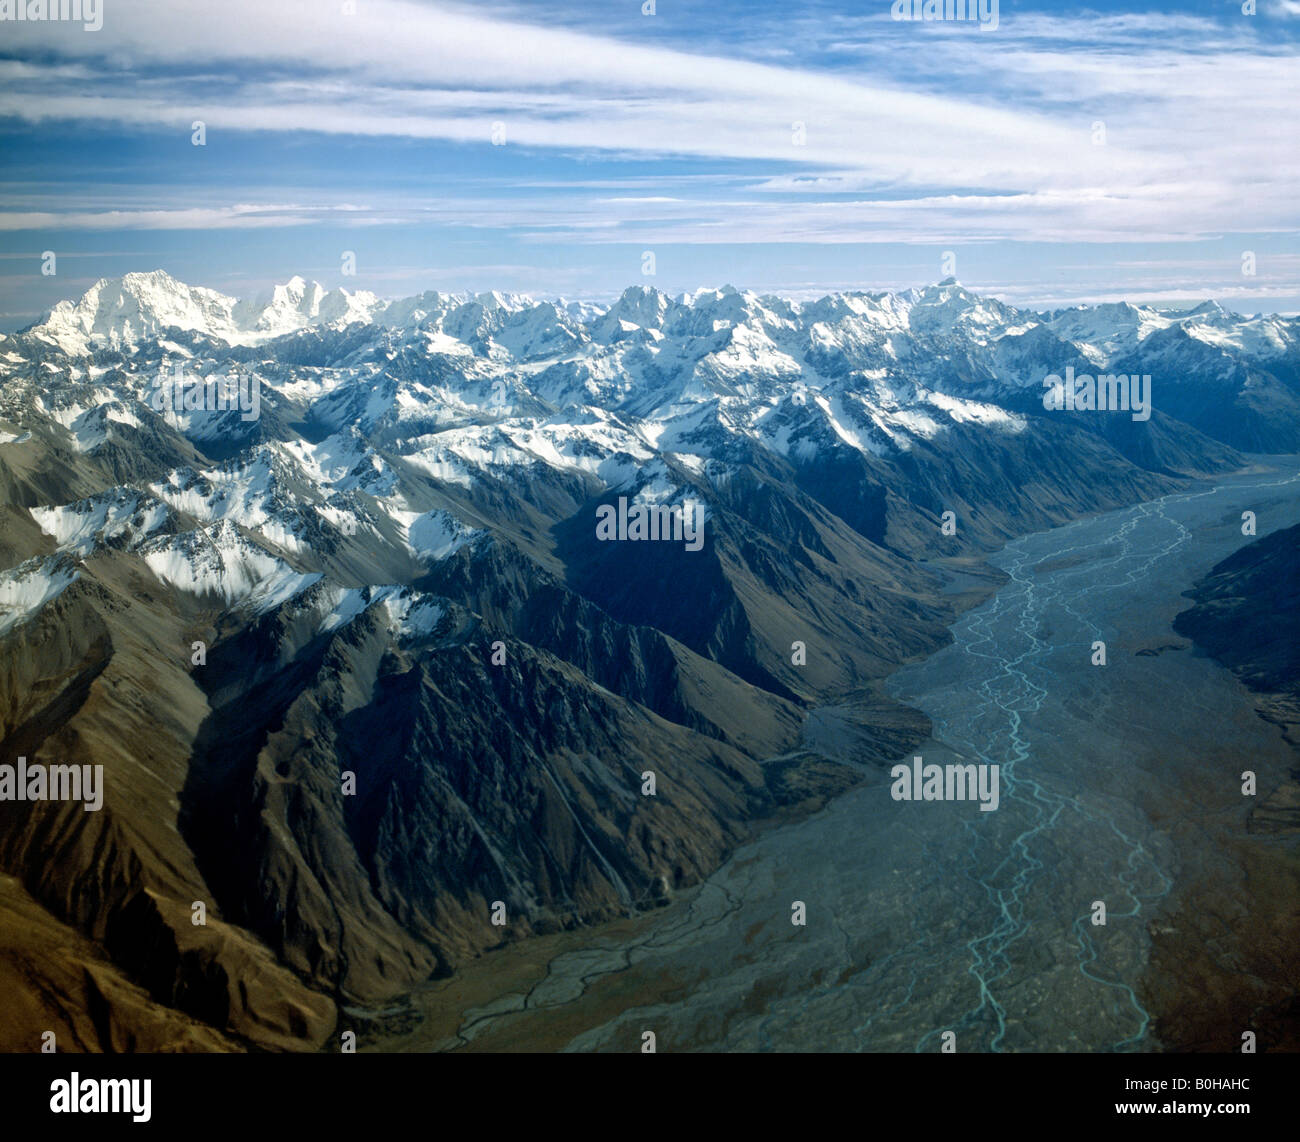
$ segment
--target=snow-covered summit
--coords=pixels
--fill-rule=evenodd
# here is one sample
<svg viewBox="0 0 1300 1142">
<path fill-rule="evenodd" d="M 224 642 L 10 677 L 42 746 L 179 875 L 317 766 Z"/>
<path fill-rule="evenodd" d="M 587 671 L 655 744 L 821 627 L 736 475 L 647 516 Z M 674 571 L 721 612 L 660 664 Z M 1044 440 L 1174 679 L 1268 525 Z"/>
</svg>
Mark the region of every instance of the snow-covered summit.
<svg viewBox="0 0 1300 1142">
<path fill-rule="evenodd" d="M 36 324 L 29 332 L 51 341 L 68 353 L 83 352 L 91 342 L 118 347 L 152 337 L 169 328 L 207 332 L 228 339 L 238 331 L 233 314 L 235 300 L 205 287 L 190 287 L 160 270 L 144 273 L 130 273 L 119 279 L 99 279 L 77 302 L 60 301 L 44 321 Z"/>
<path fill-rule="evenodd" d="M 63 301 L 27 332 L 77 356 L 97 346 L 125 348 L 173 329 L 202 334 L 234 344 L 252 345 L 317 323 L 371 321 L 383 304 L 369 291 L 327 290 L 298 276 L 249 300 L 241 301 L 205 287 L 188 286 L 161 270 L 128 274 L 119 279 L 100 279 L 77 302 Z"/>
</svg>

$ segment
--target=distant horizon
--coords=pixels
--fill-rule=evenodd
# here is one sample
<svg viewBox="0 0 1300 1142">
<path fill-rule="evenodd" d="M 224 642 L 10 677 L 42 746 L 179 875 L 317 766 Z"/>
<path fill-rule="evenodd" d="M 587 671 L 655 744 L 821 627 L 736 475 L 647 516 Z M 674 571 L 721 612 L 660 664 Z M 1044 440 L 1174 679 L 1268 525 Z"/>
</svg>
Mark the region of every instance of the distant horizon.
<svg viewBox="0 0 1300 1142">
<path fill-rule="evenodd" d="M 1300 93 L 1300 0 L 1186 0 L 1163 10 L 1142 0 L 1096 0 L 1067 10 L 1054 0 L 1006 0 L 989 22 L 911 18 L 891 1 L 818 0 L 795 8 L 772 0 L 720 0 L 707 7 L 634 0 L 615 6 L 568 0 L 538 10 L 506 0 L 369 0 L 308 6 L 232 0 L 215 7 L 147 0 L 106 4 L 97 31 L 60 21 L 6 22 L 0 86 L 0 330 L 20 329 L 77 291 L 145 264 L 241 298 L 266 287 L 288 265 L 308 278 L 395 298 L 431 289 L 585 299 L 611 298 L 651 266 L 654 284 L 670 295 L 728 278 L 779 296 L 902 289 L 954 275 L 1009 304 L 1038 311 L 1123 300 L 1159 305 L 1206 297 L 1241 315 L 1300 313 L 1300 155 L 1293 124 Z M 45 253 L 58 255 L 57 278 L 42 276 Z"/>
<path fill-rule="evenodd" d="M 652 280 L 631 281 L 621 288 L 592 294 L 549 293 L 493 287 L 486 289 L 430 287 L 386 294 L 344 278 L 332 284 L 299 272 L 267 280 L 255 288 L 236 293 L 201 281 L 185 279 L 157 265 L 149 269 L 130 270 L 120 274 L 95 278 L 34 315 L 0 315 L 0 335 L 18 334 L 46 320 L 56 305 L 65 301 L 75 304 L 98 283 L 119 281 L 131 274 L 162 273 L 188 287 L 208 289 L 239 301 L 249 301 L 298 279 L 329 292 L 340 289 L 351 295 L 370 292 L 381 302 L 393 302 L 432 292 L 445 296 L 473 298 L 494 292 L 541 302 L 610 306 L 629 289 L 647 287 L 675 300 L 705 292 L 726 290 L 805 303 L 836 295 L 896 295 L 954 284 L 970 293 L 998 301 L 1022 312 L 1044 315 L 1065 310 L 1124 303 L 1169 314 L 1182 314 L 1212 301 L 1240 318 L 1297 317 L 1300 310 L 1247 310 L 1223 298 L 1210 295 L 1115 295 L 1054 301 L 1024 302 L 1013 300 L 997 288 L 974 285 L 954 276 L 916 284 L 885 286 L 872 285 L 779 289 L 757 288 L 728 281 L 698 285 L 689 289 L 667 289 Z"/>
</svg>

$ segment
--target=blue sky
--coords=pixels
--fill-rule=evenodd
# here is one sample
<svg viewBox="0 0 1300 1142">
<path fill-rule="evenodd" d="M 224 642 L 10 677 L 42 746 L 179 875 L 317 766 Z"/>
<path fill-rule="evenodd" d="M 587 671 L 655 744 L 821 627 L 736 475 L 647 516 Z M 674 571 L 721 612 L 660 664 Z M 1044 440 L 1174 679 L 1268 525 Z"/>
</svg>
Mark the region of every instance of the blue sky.
<svg viewBox="0 0 1300 1142">
<path fill-rule="evenodd" d="M 999 0 L 995 21 L 894 20 L 891 1 L 656 0 L 649 16 L 640 0 L 466 5 L 394 0 L 268 0 L 227 0 L 213 4 L 102 0 L 102 25 L 0 20 L 0 330 L 17 328 L 101 278 L 153 268 L 242 297 L 295 275 L 392 296 L 433 288 L 605 299 L 638 282 L 673 292 L 724 283 L 806 297 L 837 289 L 903 288 L 940 279 L 948 252 L 963 283 L 1021 305 L 1043 307 L 1122 297 L 1171 303 L 1210 296 L 1242 311 L 1300 311 L 1300 0 L 1258 0 L 1253 16 L 1233 2 L 1050 4 Z M 40 274 L 43 251 L 58 254 L 56 276 Z M 193 121 L 205 123 L 206 146 L 192 146 Z M 343 274 L 344 251 L 355 253 L 356 274 Z M 1241 273 L 1247 250 L 1257 272 Z"/>
</svg>

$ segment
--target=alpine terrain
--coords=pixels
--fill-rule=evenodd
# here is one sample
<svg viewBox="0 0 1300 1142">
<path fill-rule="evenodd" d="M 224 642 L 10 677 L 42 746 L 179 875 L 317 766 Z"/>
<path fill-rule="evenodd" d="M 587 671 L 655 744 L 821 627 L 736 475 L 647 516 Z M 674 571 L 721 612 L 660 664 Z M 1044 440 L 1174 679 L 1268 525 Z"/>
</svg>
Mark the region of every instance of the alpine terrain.
<svg viewBox="0 0 1300 1142">
<path fill-rule="evenodd" d="M 885 677 L 942 649 L 958 616 L 1007 579 L 983 558 L 1017 537 L 1184 490 L 1192 481 L 1248 468 L 1251 454 L 1300 452 L 1300 319 L 1114 304 L 1044 313 L 1022 311 L 947 280 L 926 289 L 793 300 L 723 287 L 679 296 L 634 286 L 610 304 L 432 293 L 391 301 L 294 279 L 253 300 L 238 300 L 155 271 L 102 281 L 23 332 L 0 338 L 0 764 L 41 779 L 0 803 L 0 1049 L 32 1051 L 53 1030 L 62 1050 L 334 1050 L 338 1031 L 430 979 L 453 976 L 490 948 L 655 910 L 709 876 L 764 822 L 801 820 L 925 740 L 930 720 L 885 692 Z M 1046 377 L 1148 377 L 1149 412 L 1046 407 Z M 47 795 L 58 766 L 102 767 L 101 801 Z M 1213 583 L 1187 625 L 1213 644 L 1230 613 Z M 1251 669 L 1277 692 L 1281 646 Z M 1260 825 L 1279 830 L 1295 809 L 1276 804 Z M 1219 572 L 1227 587 L 1254 571 L 1242 562 Z"/>
</svg>

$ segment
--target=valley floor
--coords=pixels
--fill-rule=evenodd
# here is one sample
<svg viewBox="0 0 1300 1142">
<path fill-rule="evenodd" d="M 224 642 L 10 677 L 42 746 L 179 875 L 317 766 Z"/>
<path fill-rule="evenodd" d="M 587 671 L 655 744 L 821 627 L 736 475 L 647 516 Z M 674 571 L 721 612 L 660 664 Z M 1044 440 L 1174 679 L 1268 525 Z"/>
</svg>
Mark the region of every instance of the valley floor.
<svg viewBox="0 0 1300 1142">
<path fill-rule="evenodd" d="M 1014 541 L 989 560 L 1008 577 L 1002 588 L 956 622 L 951 646 L 892 675 L 885 691 L 930 718 L 933 735 L 916 750 L 928 762 L 977 761 L 1001 766 L 1001 805 L 984 814 L 974 804 L 893 802 L 886 760 L 865 754 L 844 705 L 815 712 L 805 728 L 805 747 L 866 766 L 865 783 L 804 820 L 764 830 L 703 884 L 664 909 L 596 929 L 545 937 L 493 952 L 411 995 L 403 1015 L 358 1024 L 366 1050 L 641 1050 L 643 1032 L 654 1031 L 658 1050 L 936 1050 L 948 1030 L 960 1051 L 1239 1050 L 1243 1032 L 1255 1031 L 1261 1051 L 1298 1049 L 1295 982 L 1300 976 L 1300 837 L 1250 828 L 1252 808 L 1286 783 L 1297 753 L 1233 675 L 1171 629 L 1192 582 L 1242 544 L 1241 511 L 1255 511 L 1262 534 L 1300 521 L 1296 466 L 1280 460 L 1226 479 Z M 1241 796 L 1242 770 L 1258 774 L 1259 799 Z M 795 901 L 806 905 L 807 925 L 790 923 Z M 1106 643 L 1107 665 L 1093 665 L 1095 642 Z M 1092 924 L 1098 900 L 1106 904 L 1106 925 Z"/>
</svg>

